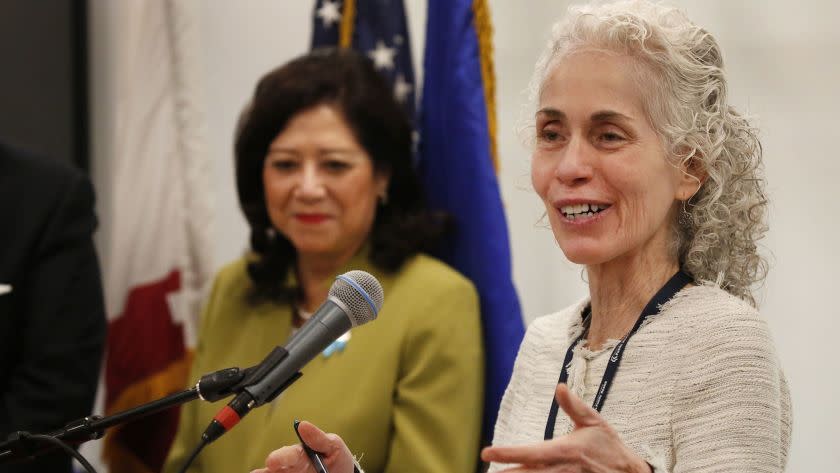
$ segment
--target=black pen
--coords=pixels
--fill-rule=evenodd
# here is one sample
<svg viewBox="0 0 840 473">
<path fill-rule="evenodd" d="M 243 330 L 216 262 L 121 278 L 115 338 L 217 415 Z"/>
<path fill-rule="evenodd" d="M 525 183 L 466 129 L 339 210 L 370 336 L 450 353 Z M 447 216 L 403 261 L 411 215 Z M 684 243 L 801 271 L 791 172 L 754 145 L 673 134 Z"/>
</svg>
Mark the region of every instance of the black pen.
<svg viewBox="0 0 840 473">
<path fill-rule="evenodd" d="M 297 436 L 300 441 L 303 448 L 309 458 L 312 465 L 316 472 L 317 473 L 329 473 L 319 453 L 310 448 L 303 440 L 300 435 L 298 429 L 300 422 L 299 420 L 294 420 L 294 429 Z"/>
</svg>

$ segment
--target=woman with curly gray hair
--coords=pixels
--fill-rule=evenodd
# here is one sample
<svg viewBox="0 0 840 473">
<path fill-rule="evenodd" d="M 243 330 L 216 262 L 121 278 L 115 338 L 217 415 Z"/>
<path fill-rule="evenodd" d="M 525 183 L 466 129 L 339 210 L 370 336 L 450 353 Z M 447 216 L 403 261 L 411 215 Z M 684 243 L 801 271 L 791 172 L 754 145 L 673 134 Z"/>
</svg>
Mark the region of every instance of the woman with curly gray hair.
<svg viewBox="0 0 840 473">
<path fill-rule="evenodd" d="M 751 289 L 765 277 L 766 265 L 755 244 L 766 232 L 764 182 L 761 172 L 761 148 L 754 128 L 728 104 L 721 51 L 713 37 L 677 10 L 643 1 L 576 7 L 555 28 L 549 46 L 538 62 L 532 84 L 535 108 L 532 183 L 542 200 L 557 243 L 568 259 L 585 267 L 590 296 L 562 311 L 537 319 L 528 329 L 501 405 L 492 446 L 481 452 L 493 472 L 708 472 L 783 471 L 790 441 L 790 397 L 767 326 L 757 313 Z M 326 435 L 309 424 L 302 439 L 324 453 L 331 472 L 352 472 L 349 451 L 338 436 Z M 278 449 L 267 458 L 267 471 L 312 471 L 300 446 Z"/>
<path fill-rule="evenodd" d="M 766 232 L 764 182 L 761 172 L 761 148 L 755 129 L 728 104 L 721 51 L 714 38 L 675 9 L 640 1 L 574 8 L 554 29 L 552 40 L 537 65 L 531 88 L 536 106 L 532 182 L 545 205 L 554 235 L 567 259 L 585 266 L 591 296 L 561 312 L 538 319 L 528 329 L 500 410 L 493 443 L 482 455 L 496 472 L 511 462 L 522 466 L 503 471 L 674 471 L 782 471 L 785 465 L 791 430 L 789 393 L 766 324 L 757 314 L 751 288 L 765 277 L 766 265 L 755 244 Z"/>
</svg>

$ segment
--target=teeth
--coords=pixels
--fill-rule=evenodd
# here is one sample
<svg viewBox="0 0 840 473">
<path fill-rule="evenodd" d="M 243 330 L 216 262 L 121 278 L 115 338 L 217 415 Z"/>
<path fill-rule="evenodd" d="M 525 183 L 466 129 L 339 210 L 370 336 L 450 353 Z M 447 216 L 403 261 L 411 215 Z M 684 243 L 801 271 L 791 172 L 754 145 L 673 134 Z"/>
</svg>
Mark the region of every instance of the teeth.
<svg viewBox="0 0 840 473">
<path fill-rule="evenodd" d="M 607 208 L 607 205 L 595 204 L 577 204 L 575 205 L 570 205 L 561 207 L 561 211 L 565 216 L 573 221 L 576 217 L 591 216 L 598 212 Z"/>
</svg>

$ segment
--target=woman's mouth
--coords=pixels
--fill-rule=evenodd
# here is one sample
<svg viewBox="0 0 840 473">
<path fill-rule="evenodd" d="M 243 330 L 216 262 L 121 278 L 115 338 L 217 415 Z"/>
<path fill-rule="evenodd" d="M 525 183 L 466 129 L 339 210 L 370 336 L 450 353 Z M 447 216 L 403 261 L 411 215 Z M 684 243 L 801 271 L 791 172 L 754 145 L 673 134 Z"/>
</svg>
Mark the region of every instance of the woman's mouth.
<svg viewBox="0 0 840 473">
<path fill-rule="evenodd" d="M 565 218 L 571 221 L 593 217 L 611 206 L 607 204 L 584 203 L 582 204 L 564 205 L 558 208 Z"/>
<path fill-rule="evenodd" d="M 325 214 L 296 214 L 295 218 L 304 223 L 311 224 L 317 224 L 327 220 L 328 216 Z"/>
</svg>

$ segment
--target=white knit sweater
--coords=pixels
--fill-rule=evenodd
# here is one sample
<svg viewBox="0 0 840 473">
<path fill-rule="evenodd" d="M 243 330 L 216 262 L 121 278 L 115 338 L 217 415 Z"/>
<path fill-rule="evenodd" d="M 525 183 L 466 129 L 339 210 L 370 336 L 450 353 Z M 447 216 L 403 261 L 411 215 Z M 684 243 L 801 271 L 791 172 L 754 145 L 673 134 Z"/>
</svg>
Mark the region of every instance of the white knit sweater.
<svg viewBox="0 0 840 473">
<path fill-rule="evenodd" d="M 790 441 L 791 415 L 789 391 L 774 350 L 772 339 L 766 324 L 751 306 L 719 289 L 702 286 L 689 286 L 663 306 L 659 314 L 650 318 L 630 340 L 601 413 L 617 431 L 626 445 L 654 466 L 657 472 L 779 472 L 784 470 Z M 567 347 L 582 331 L 581 312 L 588 303 L 587 299 L 558 313 L 539 318 L 530 325 L 518 353 L 512 377 L 501 404 L 493 442 L 497 446 L 537 443 L 543 440 L 546 421 Z M 596 353 L 577 345 L 569 370 L 568 384 L 571 391 L 591 405 L 616 341 L 612 341 Z M 561 408 L 555 426 L 555 438 L 571 432 L 572 424 Z M 504 465 L 492 464 L 489 472 L 499 471 Z"/>
</svg>

